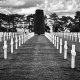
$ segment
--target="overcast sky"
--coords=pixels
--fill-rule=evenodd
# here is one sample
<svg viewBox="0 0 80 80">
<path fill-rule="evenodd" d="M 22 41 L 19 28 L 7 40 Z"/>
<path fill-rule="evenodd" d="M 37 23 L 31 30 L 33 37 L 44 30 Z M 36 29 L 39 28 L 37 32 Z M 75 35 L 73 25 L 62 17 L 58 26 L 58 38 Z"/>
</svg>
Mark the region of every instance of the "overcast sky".
<svg viewBox="0 0 80 80">
<path fill-rule="evenodd" d="M 72 15 L 73 16 L 76 11 L 79 10 L 80 10 L 80 0 L 0 0 L 0 12 L 8 14 L 11 13 L 27 14 L 35 13 L 35 10 L 39 8 L 44 9 L 46 14 L 50 13 L 55 12 L 59 15 Z"/>
</svg>

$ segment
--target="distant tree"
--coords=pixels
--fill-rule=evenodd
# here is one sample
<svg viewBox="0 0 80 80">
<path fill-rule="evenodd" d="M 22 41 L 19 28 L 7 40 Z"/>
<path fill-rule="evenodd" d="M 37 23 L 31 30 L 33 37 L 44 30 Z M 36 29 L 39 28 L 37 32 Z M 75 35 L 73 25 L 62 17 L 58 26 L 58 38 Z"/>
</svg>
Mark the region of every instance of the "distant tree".
<svg viewBox="0 0 80 80">
<path fill-rule="evenodd" d="M 18 22 L 23 21 L 24 18 L 24 15 L 19 15 L 19 14 L 9 14 L 9 15 L 6 15 L 6 14 L 0 13 L 0 32 L 2 27 L 2 30 L 6 30 L 6 29 L 9 30 L 6 28 L 6 26 L 3 28 L 2 26 L 2 24 L 7 23 L 9 25 L 9 29 L 13 30 L 13 31 L 16 31 L 17 24 Z M 6 29 L 4 29 L 5 27 Z M 11 26 L 12 23 L 12 26 Z M 12 28 L 12 29 L 11 29 Z"/>
<path fill-rule="evenodd" d="M 80 21 L 80 11 L 77 11 L 75 14 L 75 19 L 77 19 L 77 17 Z"/>
<path fill-rule="evenodd" d="M 45 30 L 45 25 L 44 18 L 45 20 L 44 15 L 44 11 L 40 9 L 37 9 L 35 13 L 34 24 L 34 30 L 35 34 L 40 34 L 38 35 L 43 34 L 44 34 Z"/>
<path fill-rule="evenodd" d="M 1 13 L 0 14 L 0 26 L 1 28 L 1 23 L 6 19 L 6 15 Z"/>
<path fill-rule="evenodd" d="M 16 31 L 17 25 L 17 23 L 21 21 L 22 18 L 23 20 L 23 15 L 15 14 L 9 14 L 11 15 L 7 15 L 7 21 L 9 25 L 10 28 L 10 23 L 14 25 L 12 27 L 13 31 Z"/>
<path fill-rule="evenodd" d="M 73 26 L 74 19 L 72 17 L 68 16 L 61 16 L 63 17 L 59 19 L 62 21 L 62 26 L 64 30 L 66 29 L 73 30 L 71 29 Z"/>
<path fill-rule="evenodd" d="M 0 13 L 0 31 L 4 31 L 2 30 L 6 31 L 6 29 L 2 27 L 3 20 L 4 22 L 6 20 L 6 16 L 8 16 L 2 13 Z"/>
<path fill-rule="evenodd" d="M 75 14 L 75 29 L 78 33 L 80 30 L 80 11 L 77 11 Z"/>
<path fill-rule="evenodd" d="M 50 32 L 50 29 L 48 25 L 46 23 L 45 25 L 45 32 Z"/>
<path fill-rule="evenodd" d="M 64 16 L 63 15 L 61 19 L 64 25 L 65 24 L 68 22 L 68 17 Z"/>
<path fill-rule="evenodd" d="M 34 21 L 34 18 L 35 14 L 31 14 L 27 16 L 27 21 L 29 24 L 30 26 L 30 21 L 32 17 Z"/>
<path fill-rule="evenodd" d="M 51 20 L 55 21 L 54 22 L 53 27 L 53 31 L 56 32 L 57 32 L 59 27 L 58 23 L 58 19 L 59 19 L 57 14 L 55 13 L 51 13 L 50 16 Z"/>
<path fill-rule="evenodd" d="M 52 13 L 51 12 L 50 17 L 52 20 L 57 20 L 58 19 L 58 15 L 56 13 Z"/>
<path fill-rule="evenodd" d="M 34 31 L 34 18 L 35 14 L 31 14 L 27 16 L 27 22 L 29 25 L 28 27 L 29 31 Z M 31 23 L 32 24 L 30 24 L 30 23 Z"/>
</svg>

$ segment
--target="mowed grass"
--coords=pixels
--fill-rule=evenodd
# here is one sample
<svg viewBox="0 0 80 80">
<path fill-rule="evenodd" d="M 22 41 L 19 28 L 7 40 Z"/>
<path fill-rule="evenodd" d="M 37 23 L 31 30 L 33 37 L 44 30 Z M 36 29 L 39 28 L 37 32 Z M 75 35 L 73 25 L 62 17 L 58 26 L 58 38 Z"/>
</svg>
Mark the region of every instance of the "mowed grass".
<svg viewBox="0 0 80 80">
<path fill-rule="evenodd" d="M 80 80 L 80 66 L 79 68 L 80 64 L 80 55 L 78 50 L 75 52 L 77 53 L 76 60 L 76 67 L 75 69 L 71 69 L 70 65 L 71 59 L 71 46 L 73 43 L 78 44 L 78 42 L 76 43 L 72 41 L 68 41 L 68 58 L 69 59 L 65 60 L 63 58 L 64 49 L 63 48 L 63 53 L 61 54 L 59 53 L 59 49 L 58 51 L 50 41 L 49 43 L 49 40 L 43 36 L 35 36 L 29 40 L 24 44 L 22 46 L 17 49 L 19 50 L 15 50 L 15 42 L 14 45 L 14 52 L 15 53 L 11 54 L 10 49 L 10 40 L 8 40 L 8 59 L 6 60 L 4 60 L 3 55 L 3 42 L 0 42 L 0 56 L 1 54 L 0 59 L 0 79 L 3 80 Z M 67 39 L 63 39 L 63 44 L 64 42 Z M 64 48 L 64 44 L 63 47 Z"/>
<path fill-rule="evenodd" d="M 2 41 L 0 43 L 0 61 L 1 65 L 0 68 L 5 68 L 2 66 L 6 66 L 7 62 L 8 64 L 9 59 L 13 59 L 11 57 L 14 53 L 16 51 L 15 46 L 16 42 L 15 44 L 15 36 L 13 40 L 14 42 L 13 49 L 13 53 L 11 53 L 11 39 L 8 39 L 7 42 L 7 59 L 5 61 L 4 56 L 4 49 L 3 48 L 4 44 L 4 40 L 2 36 Z M 17 44 L 19 45 L 19 43 Z M 18 33 L 18 35 L 19 35 L 19 34 Z M 19 37 L 18 38 L 19 40 Z M 20 46 L 18 46 L 18 47 L 19 47 Z"/>
<path fill-rule="evenodd" d="M 79 69 L 80 67 L 80 45 L 78 37 L 76 42 L 74 37 L 73 40 L 73 41 L 67 38 L 59 37 L 62 38 L 63 43 L 62 48 L 63 48 L 62 51 L 62 56 L 64 56 L 64 42 L 67 41 L 67 45 L 68 49 L 67 48 L 68 53 L 67 51 L 68 57 L 68 59 L 71 60 L 71 55 L 72 45 L 75 45 L 75 50 L 76 54 L 75 58 L 76 56 L 76 69 Z M 59 45 L 60 47 L 60 42 Z"/>
</svg>

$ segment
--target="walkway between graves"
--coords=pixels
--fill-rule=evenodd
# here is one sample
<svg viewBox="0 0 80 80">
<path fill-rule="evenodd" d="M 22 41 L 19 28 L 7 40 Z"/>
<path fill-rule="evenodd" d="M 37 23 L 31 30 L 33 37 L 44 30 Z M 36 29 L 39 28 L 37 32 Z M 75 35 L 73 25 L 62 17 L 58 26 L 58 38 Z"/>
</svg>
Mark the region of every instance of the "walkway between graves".
<svg viewBox="0 0 80 80">
<path fill-rule="evenodd" d="M 80 72 L 76 70 L 72 70 L 70 67 L 70 60 L 64 60 L 62 54 L 60 56 L 59 51 L 60 50 L 57 50 L 54 46 L 44 35 L 40 35 L 40 36 L 37 35 L 33 37 L 24 44 L 16 51 L 13 53 L 15 54 L 9 55 L 7 60 L 1 60 L 0 65 L 0 80 L 80 80 Z"/>
</svg>

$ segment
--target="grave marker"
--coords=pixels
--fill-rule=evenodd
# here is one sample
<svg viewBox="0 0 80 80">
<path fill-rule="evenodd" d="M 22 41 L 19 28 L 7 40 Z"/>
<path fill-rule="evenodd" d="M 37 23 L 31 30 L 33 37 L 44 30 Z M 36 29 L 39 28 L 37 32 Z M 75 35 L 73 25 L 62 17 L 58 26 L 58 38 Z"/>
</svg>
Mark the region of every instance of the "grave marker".
<svg viewBox="0 0 80 80">
<path fill-rule="evenodd" d="M 4 59 L 7 59 L 7 42 L 8 41 L 4 40 L 4 47 L 3 45 L 4 53 Z"/>
<path fill-rule="evenodd" d="M 65 41 L 64 46 L 64 59 L 67 59 L 67 41 Z"/>
<path fill-rule="evenodd" d="M 59 37 L 57 37 L 57 49 L 59 49 Z"/>
<path fill-rule="evenodd" d="M 75 68 L 75 58 L 76 54 L 75 49 L 75 45 L 72 45 L 71 56 L 71 67 L 72 69 Z"/>
<path fill-rule="evenodd" d="M 16 42 L 15 48 L 18 49 L 18 39 L 16 34 L 15 39 L 15 44 Z"/>
<path fill-rule="evenodd" d="M 11 53 L 13 53 L 13 46 L 14 42 L 13 44 L 13 38 L 11 38 Z"/>
<path fill-rule="evenodd" d="M 62 52 L 62 39 L 60 39 L 60 55 Z"/>
</svg>

